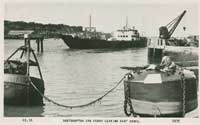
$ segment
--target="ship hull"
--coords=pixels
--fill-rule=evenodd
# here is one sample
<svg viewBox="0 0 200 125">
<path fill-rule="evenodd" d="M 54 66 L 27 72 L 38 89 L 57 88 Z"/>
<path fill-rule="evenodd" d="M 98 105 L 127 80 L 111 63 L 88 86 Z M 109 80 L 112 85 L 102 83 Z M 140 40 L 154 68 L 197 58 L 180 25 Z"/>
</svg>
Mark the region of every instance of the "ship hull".
<svg viewBox="0 0 200 125">
<path fill-rule="evenodd" d="M 31 83 L 29 83 L 28 76 L 12 74 L 4 74 L 4 104 L 9 105 L 43 105 L 43 99 L 39 93 L 32 87 Z M 34 77 L 30 77 L 30 78 L 32 82 L 38 89 L 43 95 L 44 93 L 44 84 L 43 80 Z"/>
<path fill-rule="evenodd" d="M 62 35 L 62 38 L 65 43 L 69 48 L 76 49 L 93 49 L 110 48 L 124 48 L 141 47 L 146 47 L 147 45 L 147 38 L 143 37 L 141 37 L 137 40 L 131 41 L 111 41 L 96 39 L 82 39 L 77 37 L 73 37 L 70 35 Z"/>
</svg>

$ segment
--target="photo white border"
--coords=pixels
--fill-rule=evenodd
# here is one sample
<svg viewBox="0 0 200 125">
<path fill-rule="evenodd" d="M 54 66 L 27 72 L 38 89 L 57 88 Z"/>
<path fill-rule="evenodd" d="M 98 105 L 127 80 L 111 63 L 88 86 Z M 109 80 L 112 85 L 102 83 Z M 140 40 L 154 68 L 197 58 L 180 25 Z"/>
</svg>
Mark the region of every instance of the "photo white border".
<svg viewBox="0 0 200 125">
<path fill-rule="evenodd" d="M 113 120 L 116 119 L 122 119 L 133 120 L 133 119 L 137 121 L 137 119 L 140 123 L 135 122 L 134 124 L 147 125 L 170 125 L 174 124 L 187 125 L 195 125 L 200 124 L 200 119 L 198 118 L 139 118 L 125 117 L 121 118 L 115 117 L 108 118 L 94 117 L 47 117 L 11 117 L 13 118 L 4 117 L 3 108 L 3 101 L 0 101 L 0 124 L 3 125 L 22 125 L 26 124 L 41 125 L 51 125 L 78 124 L 89 124 L 85 122 L 84 123 L 78 122 L 63 122 L 63 120 L 70 119 L 82 119 L 84 120 L 89 119 L 93 120 L 94 119 L 100 119 L 104 120 L 109 119 Z M 194 3 L 198 4 L 198 9 L 199 13 L 197 14 L 200 14 L 200 2 L 199 0 L 169 0 L 165 1 L 157 0 L 0 0 L 0 51 L 1 49 L 0 56 L 1 61 L 0 72 L 0 83 L 1 81 L 0 89 L 0 99 L 3 100 L 3 69 L 4 49 L 4 39 L 3 35 L 4 31 L 3 27 L 4 15 L 4 3 L 7 2 L 42 2 L 53 2 L 51 3 L 58 2 L 94 2 L 94 1 L 98 3 L 99 2 L 103 3 L 103 2 L 107 3 L 118 2 L 126 2 L 135 3 L 148 4 L 152 4 L 157 3 L 162 4 L 171 3 L 169 4 L 178 3 L 182 3 L 180 4 L 187 3 Z M 115 124 L 132 124 L 134 123 L 123 123 L 118 122 L 118 123 Z M 99 124 L 114 124 L 116 123 L 108 123 L 103 122 Z M 93 123 L 88 123 L 91 124 L 98 124 L 100 123 L 91 122 Z M 199 16 L 199 22 L 200 20 L 200 15 Z M 200 28 L 198 27 L 198 28 L 200 32 Z M 32 119 L 32 123 L 31 121 L 30 119 Z M 28 120 L 27 121 L 27 122 L 24 121 Z M 177 124 L 176 122 L 177 119 Z"/>
</svg>

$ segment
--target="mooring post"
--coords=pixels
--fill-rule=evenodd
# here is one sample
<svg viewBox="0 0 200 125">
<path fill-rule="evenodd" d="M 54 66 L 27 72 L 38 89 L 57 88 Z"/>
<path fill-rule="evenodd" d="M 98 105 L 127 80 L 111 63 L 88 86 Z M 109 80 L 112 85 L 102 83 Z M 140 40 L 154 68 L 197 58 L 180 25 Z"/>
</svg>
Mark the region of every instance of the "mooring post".
<svg viewBox="0 0 200 125">
<path fill-rule="evenodd" d="M 43 38 L 40 39 L 41 43 L 41 52 L 43 52 Z"/>
<path fill-rule="evenodd" d="M 36 39 L 37 47 L 37 52 L 41 51 L 40 50 L 40 43 L 39 39 Z"/>
<path fill-rule="evenodd" d="M 26 43 L 27 39 L 25 37 L 24 42 L 25 47 L 26 47 Z"/>
</svg>

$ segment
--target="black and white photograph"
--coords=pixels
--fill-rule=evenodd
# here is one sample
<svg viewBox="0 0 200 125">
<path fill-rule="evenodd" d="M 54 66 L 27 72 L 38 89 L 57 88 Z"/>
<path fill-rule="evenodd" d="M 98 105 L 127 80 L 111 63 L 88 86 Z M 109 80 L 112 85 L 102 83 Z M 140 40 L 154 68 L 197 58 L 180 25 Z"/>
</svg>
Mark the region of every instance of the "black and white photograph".
<svg viewBox="0 0 200 125">
<path fill-rule="evenodd" d="M 64 117 L 71 118 L 75 117 L 106 118 L 189 118 L 199 118 L 199 58 L 199 4 L 190 2 L 190 3 L 179 2 L 173 3 L 138 3 L 122 1 L 118 2 L 69 2 L 60 1 L 50 2 L 44 1 L 38 2 L 30 1 L 17 2 L 11 1 L 4 2 L 4 39 L 3 44 L 4 52 L 2 61 L 4 62 L 3 87 L 3 117 Z"/>
</svg>

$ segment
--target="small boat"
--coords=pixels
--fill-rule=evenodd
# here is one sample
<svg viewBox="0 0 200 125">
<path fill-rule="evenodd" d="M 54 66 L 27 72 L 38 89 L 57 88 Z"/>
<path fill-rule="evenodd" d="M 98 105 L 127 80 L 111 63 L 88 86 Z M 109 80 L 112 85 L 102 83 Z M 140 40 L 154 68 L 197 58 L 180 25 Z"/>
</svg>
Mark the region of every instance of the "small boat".
<svg viewBox="0 0 200 125">
<path fill-rule="evenodd" d="M 192 71 L 180 68 L 178 68 L 173 72 L 163 72 L 162 70 L 158 70 L 154 69 L 150 70 L 147 68 L 132 71 L 124 81 L 124 90 L 125 96 L 124 111 L 127 116 L 134 115 L 138 115 L 142 117 L 183 117 L 187 113 L 194 110 L 198 107 L 198 99 L 197 95 L 198 87 L 196 77 Z"/>
<path fill-rule="evenodd" d="M 112 37 L 109 37 L 109 39 L 105 33 L 96 32 L 96 28 L 95 27 L 91 27 L 91 15 L 90 18 L 90 26 L 85 28 L 85 31 L 79 33 L 73 34 L 61 35 L 61 37 L 65 43 L 69 48 L 76 49 L 100 49 L 109 48 L 113 49 L 118 48 L 118 49 L 138 47 L 146 47 L 147 45 L 147 38 L 145 37 L 140 36 L 140 35 L 137 29 L 134 28 L 136 27 L 129 27 L 128 24 L 128 20 L 126 25 L 121 29 L 118 30 L 113 33 Z"/>
<path fill-rule="evenodd" d="M 37 92 L 33 86 L 34 85 L 43 95 L 44 93 L 44 83 L 39 64 L 35 54 L 33 50 L 30 46 L 30 41 L 26 37 L 25 41 L 25 45 L 20 47 L 5 60 L 4 65 L 4 104 L 9 105 L 42 105 L 43 103 L 43 97 Z M 40 78 L 34 77 L 36 76 L 31 76 L 30 73 L 31 67 L 37 67 L 39 74 Z M 13 56 L 19 55 L 20 54 L 19 60 L 11 59 L 15 57 Z M 33 56 L 34 60 L 31 59 L 31 56 Z"/>
</svg>

